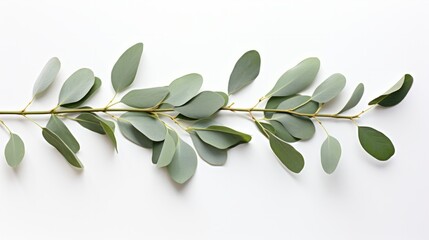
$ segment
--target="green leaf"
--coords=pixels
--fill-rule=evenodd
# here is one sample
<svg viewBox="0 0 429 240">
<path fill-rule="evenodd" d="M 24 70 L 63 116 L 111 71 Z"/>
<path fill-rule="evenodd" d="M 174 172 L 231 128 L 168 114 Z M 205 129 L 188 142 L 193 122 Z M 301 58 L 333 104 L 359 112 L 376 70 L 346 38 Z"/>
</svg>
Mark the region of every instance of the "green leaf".
<svg viewBox="0 0 429 240">
<path fill-rule="evenodd" d="M 195 173 L 197 166 L 197 156 L 193 148 L 183 141 L 184 140 L 179 139 L 176 151 L 171 162 L 167 167 L 170 176 L 176 183 L 182 184 L 189 180 Z"/>
<path fill-rule="evenodd" d="M 288 110 L 292 110 L 295 112 L 309 114 L 314 114 L 317 110 L 319 106 L 320 105 L 316 102 L 314 101 L 310 101 L 311 97 L 307 96 L 306 96 L 296 95 L 298 96 L 293 96 L 283 101 L 278 105 L 277 109 Z"/>
<path fill-rule="evenodd" d="M 323 143 L 321 147 L 321 160 L 322 166 L 325 172 L 329 174 L 333 173 L 335 170 L 337 166 L 341 156 L 341 146 L 337 139 L 331 136 L 327 136 L 326 140 Z"/>
<path fill-rule="evenodd" d="M 86 68 L 82 68 L 73 73 L 65 82 L 60 90 L 59 99 L 58 105 L 62 105 L 77 102 L 84 98 L 85 96 L 90 90 L 94 84 L 95 80 L 94 74 L 91 70 Z"/>
<path fill-rule="evenodd" d="M 216 148 L 208 144 L 207 144 L 200 139 L 196 133 L 192 132 L 190 132 L 190 136 L 194 146 L 198 154 L 203 160 L 211 165 L 218 166 L 224 165 L 227 159 L 227 150 L 224 150 Z"/>
<path fill-rule="evenodd" d="M 395 151 L 394 145 L 388 137 L 382 133 L 370 127 L 358 126 L 358 132 L 359 140 L 361 145 L 365 151 L 375 158 L 382 161 L 388 160 L 392 156 L 394 155 Z"/>
<path fill-rule="evenodd" d="M 122 91 L 132 84 L 136 76 L 140 61 L 143 50 L 143 43 L 137 43 L 131 47 L 126 50 L 119 58 L 115 64 L 112 70 L 111 77 L 112 85 L 116 93 L 118 93 Z"/>
<path fill-rule="evenodd" d="M 218 91 L 214 92 L 218 94 L 222 97 L 223 97 L 224 101 L 223 107 L 224 107 L 228 104 L 229 100 L 229 96 L 224 92 Z"/>
<path fill-rule="evenodd" d="M 185 116 L 190 118 L 197 119 L 205 118 L 209 117 L 215 113 L 221 108 L 223 107 L 225 101 L 223 97 L 219 94 L 215 92 L 208 91 L 204 91 L 199 94 L 192 99 L 184 105 L 179 107 L 173 108 L 178 112 Z"/>
<path fill-rule="evenodd" d="M 259 74 L 261 62 L 260 54 L 255 50 L 251 50 L 242 55 L 235 65 L 233 70 L 230 76 L 228 87 L 228 94 L 234 94 L 254 81 Z"/>
<path fill-rule="evenodd" d="M 306 117 L 302 117 L 294 116 L 287 114 L 275 114 L 273 118 L 273 120 L 280 122 L 293 137 L 304 140 L 308 140 L 308 139 L 312 138 L 315 132 L 315 128 L 313 123 L 310 119 Z"/>
<path fill-rule="evenodd" d="M 103 122 L 108 125 L 111 129 L 114 129 L 115 127 L 114 123 L 111 121 L 106 120 L 93 113 L 82 113 L 76 117 L 76 122 L 78 123 L 85 128 L 91 131 L 101 134 L 106 134 L 106 132 L 102 126 L 101 127 L 101 122 Z"/>
<path fill-rule="evenodd" d="M 17 167 L 21 162 L 25 154 L 25 148 L 24 144 L 22 140 L 17 134 L 11 133 L 10 136 L 9 140 L 6 145 L 5 150 L 5 157 L 7 162 L 9 166 L 13 167 Z"/>
<path fill-rule="evenodd" d="M 100 121 L 100 124 L 106 134 L 112 143 L 116 151 L 117 152 L 118 152 L 117 145 L 117 143 L 114 132 L 114 128 L 112 128 L 112 126 L 108 124 L 103 121 Z"/>
<path fill-rule="evenodd" d="M 93 85 L 87 94 L 80 100 L 76 102 L 67 104 L 63 104 L 61 105 L 62 107 L 71 108 L 76 108 L 80 106 L 85 102 L 91 97 L 93 96 L 96 91 L 100 88 L 102 84 L 101 80 L 97 77 L 95 77 L 95 80 Z"/>
<path fill-rule="evenodd" d="M 160 120 L 152 115 L 142 112 L 128 112 L 120 116 L 122 119 L 126 120 L 131 124 L 139 131 L 152 141 L 164 141 L 167 130 L 164 123 Z"/>
<path fill-rule="evenodd" d="M 345 77 L 341 74 L 339 73 L 335 73 L 337 74 L 334 74 L 329 77 L 316 88 L 312 96 L 312 100 L 313 100 L 320 103 L 324 103 L 328 102 L 336 97 L 343 89 L 345 87 L 346 81 Z"/>
<path fill-rule="evenodd" d="M 117 123 L 120 131 L 125 138 L 131 142 L 135 144 L 144 148 L 152 148 L 153 146 L 153 142 L 144 135 L 126 120 L 122 119 L 118 119 Z"/>
<path fill-rule="evenodd" d="M 38 96 L 47 90 L 54 81 L 56 78 L 60 70 L 61 64 L 59 59 L 55 57 L 49 60 L 44 67 L 38 77 L 33 87 L 33 97 L 37 97 Z"/>
<path fill-rule="evenodd" d="M 221 149 L 227 149 L 235 146 L 242 143 L 246 143 L 251 140 L 251 136 L 247 134 L 243 133 L 227 127 L 213 125 L 215 126 L 210 126 L 206 128 L 199 128 L 195 129 L 195 131 L 202 141 L 216 148 Z"/>
<path fill-rule="evenodd" d="M 278 137 L 284 141 L 291 143 L 299 141 L 301 139 L 296 138 L 290 134 L 286 128 L 279 122 L 274 120 L 269 120 L 270 125 L 271 124 L 275 131 L 271 133 L 273 133 Z"/>
<path fill-rule="evenodd" d="M 294 96 L 288 96 L 286 97 L 273 97 L 269 98 L 269 99 L 266 104 L 265 109 L 278 109 L 278 107 L 280 104 L 282 102 Z M 265 119 L 266 118 L 271 118 L 274 114 L 274 112 L 264 112 Z"/>
<path fill-rule="evenodd" d="M 254 121 L 255 124 L 260 132 L 268 138 L 270 136 L 265 132 L 267 131 L 271 131 L 269 132 L 275 133 L 275 130 L 273 126 L 269 123 L 257 121 Z"/>
<path fill-rule="evenodd" d="M 69 130 L 65 124 L 59 118 L 52 114 L 46 126 L 47 130 L 48 129 L 57 135 L 74 153 L 76 153 L 80 150 L 80 146 L 78 142 L 73 135 Z"/>
<path fill-rule="evenodd" d="M 165 99 L 169 92 L 167 87 L 154 87 L 156 88 L 139 89 L 128 92 L 121 100 L 121 102 L 131 107 L 140 108 L 149 108 L 157 106 Z"/>
<path fill-rule="evenodd" d="M 167 131 L 167 133 L 163 142 L 155 143 L 155 144 L 160 146 L 156 148 L 160 148 L 158 157 L 157 158 L 152 160 L 152 162 L 156 163 L 158 168 L 159 167 L 164 167 L 168 166 L 171 162 L 176 151 L 177 144 L 178 140 L 177 134 L 173 131 Z M 174 136 L 171 135 L 171 132 L 172 132 L 176 135 Z M 155 152 L 155 148 L 154 146 L 154 150 Z"/>
<path fill-rule="evenodd" d="M 80 169 L 84 168 L 80 161 L 75 154 L 65 143 L 62 139 L 53 132 L 50 130 L 46 128 L 42 128 L 42 134 L 44 138 L 47 142 L 58 150 L 64 157 L 68 162 L 71 165 L 76 168 Z"/>
<path fill-rule="evenodd" d="M 413 78 L 410 74 L 406 74 L 392 87 L 382 95 L 374 99 L 370 102 L 369 101 L 369 105 L 372 105 L 377 104 L 386 107 L 390 107 L 396 105 L 402 101 L 405 97 L 409 91 L 412 86 L 413 82 Z"/>
<path fill-rule="evenodd" d="M 336 114 L 340 114 L 354 107 L 358 104 L 362 97 L 364 92 L 364 86 L 361 82 L 360 84 L 358 84 L 348 101 L 341 111 L 340 111 Z"/>
<path fill-rule="evenodd" d="M 272 133 L 268 132 L 270 136 L 269 138 L 270 146 L 272 150 L 284 166 L 285 166 L 291 171 L 295 173 L 298 173 L 303 169 L 304 165 L 304 159 L 302 155 L 293 147 L 289 144 L 279 138 Z"/>
<path fill-rule="evenodd" d="M 277 82 L 273 88 L 265 97 L 267 98 L 273 96 L 290 96 L 298 93 L 307 88 L 315 79 L 320 67 L 320 62 L 318 58 L 307 58 L 301 62 L 293 68 L 284 73 Z"/>
<path fill-rule="evenodd" d="M 195 73 L 191 73 L 183 76 L 179 78 L 172 81 L 168 88 L 170 93 L 164 102 L 172 105 L 173 106 L 180 106 L 184 104 L 197 95 L 203 83 L 203 79 L 201 75 Z"/>
</svg>

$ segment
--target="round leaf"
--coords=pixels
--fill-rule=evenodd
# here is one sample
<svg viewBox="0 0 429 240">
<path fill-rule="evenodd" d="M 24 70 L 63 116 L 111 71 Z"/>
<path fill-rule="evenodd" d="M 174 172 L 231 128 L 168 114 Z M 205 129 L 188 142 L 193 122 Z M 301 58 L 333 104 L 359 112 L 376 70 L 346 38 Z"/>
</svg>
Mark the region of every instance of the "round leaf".
<svg viewBox="0 0 429 240">
<path fill-rule="evenodd" d="M 121 102 L 131 107 L 140 108 L 149 108 L 154 107 L 158 105 L 165 99 L 169 92 L 167 87 L 154 87 L 156 88 L 152 88 L 133 90 L 127 93 L 121 100 Z"/>
<path fill-rule="evenodd" d="M 345 77 L 341 74 L 337 73 L 332 75 L 319 85 L 315 90 L 312 96 L 312 100 L 313 100 L 320 103 L 324 103 L 328 102 L 337 96 L 343 89 L 345 87 L 346 81 Z"/>
<path fill-rule="evenodd" d="M 60 90 L 59 101 L 58 105 L 62 105 L 77 102 L 84 98 L 85 96 L 90 90 L 94 84 L 95 80 L 94 74 L 91 70 L 86 68 L 82 68 L 73 73 L 65 82 Z"/>
<path fill-rule="evenodd" d="M 293 137 L 304 140 L 308 140 L 308 139 L 312 138 L 315 132 L 315 128 L 313 123 L 309 118 L 303 117 L 294 116 L 287 114 L 275 114 L 273 118 L 273 120 L 280 122 Z"/>
<path fill-rule="evenodd" d="M 260 70 L 261 60 L 259 53 L 255 50 L 251 50 L 242 55 L 235 65 L 233 70 L 230 76 L 228 87 L 228 94 L 232 94 L 237 92 L 254 81 L 258 75 Z"/>
<path fill-rule="evenodd" d="M 56 78 L 60 70 L 61 64 L 59 59 L 55 57 L 49 60 L 44 67 L 38 77 L 33 87 L 33 97 L 36 97 L 46 91 Z"/>
<path fill-rule="evenodd" d="M 270 135 L 269 140 L 271 149 L 272 149 L 275 154 L 279 159 L 284 166 L 285 166 L 291 171 L 295 173 L 298 173 L 303 169 L 304 165 L 304 159 L 302 155 L 294 148 L 289 144 L 285 142 L 270 132 L 267 133 Z"/>
<path fill-rule="evenodd" d="M 126 50 L 120 57 L 115 64 L 112 70 L 111 77 L 112 85 L 116 93 L 120 92 L 127 88 L 135 79 L 140 62 L 141 57 L 143 50 L 143 43 L 137 43 L 131 47 Z"/>
<path fill-rule="evenodd" d="M 195 173 L 197 166 L 197 156 L 193 148 L 183 141 L 184 140 L 179 139 L 175 153 L 171 162 L 167 167 L 170 176 L 176 183 L 182 184 L 189 180 Z"/>
<path fill-rule="evenodd" d="M 270 120 L 269 123 L 271 124 L 275 131 L 271 133 L 273 133 L 278 137 L 284 141 L 287 142 L 291 143 L 299 141 L 301 139 L 296 138 L 290 134 L 286 128 L 279 122 L 274 120 Z"/>
<path fill-rule="evenodd" d="M 93 96 L 96 91 L 100 88 L 102 84 L 101 79 L 100 79 L 97 77 L 95 77 L 95 80 L 93 85 L 87 94 L 80 100 L 76 102 L 67 104 L 63 104 L 61 105 L 62 107 L 71 108 L 76 108 L 80 106 L 91 97 Z"/>
<path fill-rule="evenodd" d="M 141 112 L 129 112 L 122 115 L 121 118 L 127 121 L 135 127 L 139 131 L 152 141 L 164 141 L 167 129 L 162 121 L 155 117 L 149 114 Z"/>
<path fill-rule="evenodd" d="M 328 136 L 321 146 L 321 160 L 322 166 L 324 170 L 326 173 L 330 174 L 334 172 L 337 166 L 340 159 L 341 153 L 341 146 L 337 139 L 331 136 Z"/>
<path fill-rule="evenodd" d="M 135 144 L 144 148 L 152 148 L 153 146 L 153 142 L 144 135 L 126 120 L 120 119 L 119 118 L 117 122 L 120 131 L 125 138 L 131 142 Z"/>
<path fill-rule="evenodd" d="M 364 149 L 368 153 L 375 158 L 382 161 L 388 160 L 390 157 L 394 155 L 395 151 L 394 145 L 388 137 L 382 133 L 370 127 L 358 126 L 358 132 L 359 140 L 361 145 Z"/>
<path fill-rule="evenodd" d="M 201 75 L 194 73 L 190 73 L 192 74 L 185 75 L 179 78 L 172 81 L 168 88 L 170 93 L 164 102 L 172 105 L 173 106 L 180 106 L 184 104 L 197 95 L 203 83 L 203 79 Z"/>
<path fill-rule="evenodd" d="M 221 126 L 212 126 L 205 128 L 199 128 L 195 130 L 200 139 L 206 143 L 216 148 L 221 149 L 225 149 L 230 148 L 242 143 L 246 143 L 251 140 L 251 136 L 247 134 L 237 131 L 227 127 Z"/>
<path fill-rule="evenodd" d="M 194 146 L 199 156 L 205 161 L 211 165 L 218 166 L 224 165 L 227 159 L 227 151 L 225 150 L 219 149 L 207 144 L 200 139 L 196 133 L 192 132 L 191 131 L 190 135 Z"/>
<path fill-rule="evenodd" d="M 25 148 L 24 144 L 22 140 L 17 134 L 11 133 L 10 136 L 9 140 L 6 145 L 5 148 L 5 157 L 7 162 L 9 166 L 13 167 L 17 167 L 21 162 L 24 156 L 25 152 Z"/>
<path fill-rule="evenodd" d="M 184 105 L 179 107 L 175 107 L 175 110 L 185 116 L 190 118 L 197 119 L 205 118 L 209 117 L 215 113 L 221 108 L 223 107 L 225 101 L 223 97 L 219 94 L 215 92 L 208 91 L 204 91 L 199 94 L 187 103 Z"/>
<path fill-rule="evenodd" d="M 364 92 L 364 86 L 361 82 L 360 84 L 358 84 L 349 100 L 340 112 L 337 113 L 340 114 L 354 107 L 358 104 L 362 97 Z"/>
</svg>

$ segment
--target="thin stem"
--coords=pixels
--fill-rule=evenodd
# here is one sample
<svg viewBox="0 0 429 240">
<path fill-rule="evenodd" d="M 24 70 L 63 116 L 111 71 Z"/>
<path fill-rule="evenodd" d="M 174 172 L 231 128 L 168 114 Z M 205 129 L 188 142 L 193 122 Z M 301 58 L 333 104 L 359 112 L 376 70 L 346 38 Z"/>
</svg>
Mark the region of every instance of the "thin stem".
<svg viewBox="0 0 429 240">
<path fill-rule="evenodd" d="M 3 120 L 0 120 L 0 124 L 3 125 L 5 129 L 6 129 L 10 136 L 11 132 L 12 133 L 10 129 L 5 123 Z"/>
<path fill-rule="evenodd" d="M 24 114 L 22 116 L 29 120 L 42 129 L 43 129 L 43 127 L 35 121 Z"/>
<path fill-rule="evenodd" d="M 168 114 L 162 113 L 157 113 L 157 115 L 159 115 L 164 116 L 169 118 L 176 124 L 185 131 L 189 130 L 188 129 L 188 127 L 184 126 L 183 125 L 183 124 L 178 121 L 175 117 Z"/>
<path fill-rule="evenodd" d="M 25 112 L 27 109 L 33 102 L 35 98 L 34 95 L 32 98 L 28 103 L 23 109 L 21 112 Z"/>
<path fill-rule="evenodd" d="M 315 117 L 314 119 L 316 120 L 323 129 L 327 136 L 329 136 L 329 134 L 327 130 L 319 119 Z"/>
<path fill-rule="evenodd" d="M 117 93 L 115 93 L 111 100 L 106 104 L 105 108 L 107 111 L 108 108 L 114 105 L 115 104 L 112 105 L 112 103 L 115 99 L 117 95 Z"/>
</svg>

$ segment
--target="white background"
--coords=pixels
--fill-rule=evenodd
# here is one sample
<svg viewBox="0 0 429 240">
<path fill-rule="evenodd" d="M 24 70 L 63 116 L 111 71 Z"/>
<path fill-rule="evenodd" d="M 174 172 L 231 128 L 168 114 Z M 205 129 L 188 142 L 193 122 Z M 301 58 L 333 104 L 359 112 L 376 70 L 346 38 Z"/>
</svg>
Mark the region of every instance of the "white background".
<svg viewBox="0 0 429 240">
<path fill-rule="evenodd" d="M 326 128 L 342 143 L 343 155 L 336 172 L 328 176 L 321 168 L 319 153 L 325 135 L 320 128 L 312 140 L 294 145 L 305 155 L 306 165 L 301 174 L 295 175 L 282 168 L 272 153 L 266 140 L 244 115 L 223 113 L 218 121 L 253 135 L 252 143 L 230 150 L 228 163 L 223 167 L 212 167 L 200 160 L 196 175 L 184 186 L 175 185 L 164 171 L 151 165 L 151 153 L 128 142 L 118 133 L 119 155 L 115 154 L 107 138 L 88 131 L 73 122 L 66 122 L 81 144 L 80 157 L 86 168 L 82 173 L 73 170 L 53 148 L 45 143 L 38 127 L 26 120 L 7 116 L 0 117 L 26 142 L 26 155 L 19 169 L 10 169 L 4 160 L 0 162 L 0 239 L 286 239 L 429 239 L 429 167 L 426 136 L 429 132 L 427 119 L 429 32 L 428 1 L 346 1 L 342 0 L 308 1 L 179 1 L 133 1 L 77 0 L 66 2 L 56 1 L 0 1 L 0 109 L 20 109 L 28 102 L 34 81 L 46 61 L 53 56 L 60 57 L 63 66 L 59 79 L 45 96 L 30 109 L 48 109 L 56 104 L 58 92 L 63 80 L 78 68 L 89 67 L 105 82 L 90 104 L 103 107 L 114 93 L 110 85 L 110 71 L 115 61 L 124 50 L 136 42 L 144 42 L 145 46 L 142 62 L 134 88 L 166 85 L 172 80 L 187 73 L 198 72 L 205 77 L 204 89 L 226 91 L 229 75 L 236 60 L 247 50 L 257 49 L 262 57 L 262 69 L 259 77 L 252 85 L 233 97 L 236 106 L 249 107 L 269 90 L 282 73 L 306 57 L 318 56 L 322 63 L 318 83 L 334 72 L 342 72 L 348 79 L 347 87 L 338 100 L 329 105 L 325 111 L 340 109 L 359 81 L 365 83 L 366 91 L 362 102 L 354 111 L 364 110 L 368 101 L 385 91 L 405 73 L 411 73 L 416 81 L 406 99 L 396 107 L 371 111 L 357 122 L 377 128 L 390 137 L 396 146 L 396 154 L 389 162 L 379 163 L 361 150 L 354 125 L 346 121 L 325 121 Z M 3 130 L 0 134 L 0 146 L 4 146 L 9 136 Z M 34 118 L 45 125 L 46 115 Z"/>
</svg>

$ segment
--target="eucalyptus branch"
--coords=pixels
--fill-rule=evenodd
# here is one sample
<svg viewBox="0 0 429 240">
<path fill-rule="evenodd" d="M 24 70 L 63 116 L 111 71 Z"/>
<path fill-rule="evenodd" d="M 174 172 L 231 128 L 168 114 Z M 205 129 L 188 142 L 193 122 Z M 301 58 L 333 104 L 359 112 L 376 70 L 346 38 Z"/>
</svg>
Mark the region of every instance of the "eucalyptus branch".
<svg viewBox="0 0 429 240">
<path fill-rule="evenodd" d="M 242 55 L 236 63 L 229 78 L 228 92 L 200 91 L 203 83 L 202 75 L 194 73 L 188 74 L 174 80 L 167 86 L 130 90 L 118 101 L 114 100 L 131 85 L 135 79 L 143 50 L 143 43 L 138 43 L 129 48 L 119 58 L 111 71 L 111 82 L 115 93 L 112 99 L 103 107 L 83 107 L 85 102 L 95 94 L 102 85 L 102 81 L 88 68 L 82 68 L 73 73 L 64 83 L 60 91 L 57 105 L 50 110 L 28 110 L 31 104 L 55 81 L 62 65 L 57 57 L 50 59 L 41 72 L 34 85 L 31 101 L 21 110 L 0 110 L 0 115 L 16 115 L 24 117 L 41 128 L 43 138 L 60 152 L 70 165 L 78 169 L 83 169 L 83 165 L 77 155 L 80 145 L 61 118 L 74 121 L 86 129 L 105 136 L 111 141 L 113 147 L 117 150 L 117 144 L 115 132 L 117 126 L 126 139 L 144 148 L 152 149 L 152 162 L 161 168 L 167 168 L 169 174 L 176 183 L 185 183 L 194 175 L 197 165 L 197 154 L 206 162 L 212 165 L 223 165 L 227 159 L 227 151 L 240 144 L 248 143 L 252 139 L 250 135 L 216 123 L 215 118 L 221 112 L 227 112 L 248 114 L 262 134 L 268 138 L 270 147 L 283 165 L 293 172 L 298 173 L 304 168 L 304 158 L 291 144 L 298 141 L 311 139 L 315 133 L 314 121 L 321 125 L 327 136 L 321 147 L 321 160 L 324 171 L 330 174 L 336 169 L 341 155 L 341 145 L 325 128 L 321 119 L 350 120 L 358 127 L 358 138 L 363 149 L 375 158 L 382 161 L 389 159 L 395 152 L 392 142 L 382 133 L 370 127 L 359 126 L 356 121 L 365 113 L 377 106 L 390 107 L 402 101 L 412 86 L 413 78 L 407 73 L 388 91 L 369 102 L 368 108 L 354 115 L 346 115 L 342 113 L 355 107 L 360 101 L 364 92 L 363 84 L 358 85 L 348 101 L 341 110 L 335 113 L 321 113 L 322 108 L 338 95 L 345 88 L 346 80 L 342 74 L 335 73 L 319 84 L 311 95 L 302 95 L 301 92 L 308 88 L 315 80 L 320 67 L 320 61 L 316 58 L 307 58 L 281 76 L 272 89 L 253 106 L 248 108 L 233 107 L 234 102 L 229 103 L 229 98 L 254 81 L 259 74 L 261 62 L 259 53 L 253 49 Z M 16 168 L 24 158 L 25 148 L 23 140 L 0 119 L 0 124 L 8 131 L 10 138 L 5 148 L 5 156 L 8 164 Z M 164 122 L 165 118 L 170 119 L 187 133 L 191 138 L 194 148 L 180 138 L 173 127 Z M 49 120 L 45 127 L 28 117 L 31 115 L 50 115 Z M 265 115 L 262 119 L 256 119 L 256 113 Z M 111 121 L 101 117 L 99 113 L 107 115 Z M 113 107 L 121 103 L 127 107 Z M 266 107 L 258 107 L 264 103 Z"/>
</svg>

